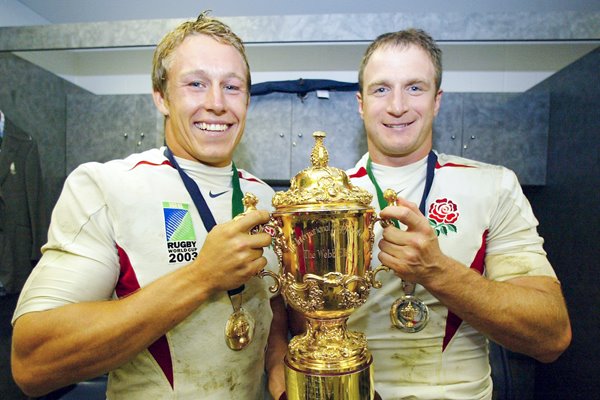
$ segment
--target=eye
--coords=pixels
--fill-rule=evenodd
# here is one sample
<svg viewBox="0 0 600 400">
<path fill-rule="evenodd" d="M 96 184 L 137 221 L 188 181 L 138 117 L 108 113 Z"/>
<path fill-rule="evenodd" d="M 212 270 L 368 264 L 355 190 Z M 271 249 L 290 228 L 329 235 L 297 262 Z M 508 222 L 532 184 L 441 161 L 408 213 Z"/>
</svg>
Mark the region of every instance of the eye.
<svg viewBox="0 0 600 400">
<path fill-rule="evenodd" d="M 377 86 L 379 87 L 374 87 L 371 92 L 372 94 L 376 96 L 380 96 L 385 95 L 388 91 L 389 93 L 389 88 L 384 86 Z"/>
<path fill-rule="evenodd" d="M 204 83 L 204 82 L 197 80 L 193 80 L 195 81 L 191 81 L 188 85 L 195 88 L 202 88 L 206 86 Z"/>
<path fill-rule="evenodd" d="M 228 84 L 224 85 L 225 90 L 235 92 L 237 92 L 241 90 L 239 86 L 231 84 Z"/>
<path fill-rule="evenodd" d="M 422 88 L 420 86 L 416 85 L 412 85 L 408 87 L 408 91 L 411 93 L 415 93 L 423 91 L 422 90 Z"/>
</svg>

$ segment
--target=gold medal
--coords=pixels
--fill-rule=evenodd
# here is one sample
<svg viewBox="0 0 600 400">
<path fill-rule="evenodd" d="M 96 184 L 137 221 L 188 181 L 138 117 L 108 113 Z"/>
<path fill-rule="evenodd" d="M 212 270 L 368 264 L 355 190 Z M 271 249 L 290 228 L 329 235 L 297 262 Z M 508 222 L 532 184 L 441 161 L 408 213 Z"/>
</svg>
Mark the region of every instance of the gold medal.
<svg viewBox="0 0 600 400">
<path fill-rule="evenodd" d="M 225 336 L 226 342 L 229 348 L 236 351 L 241 350 L 248 346 L 251 342 L 253 338 L 255 329 L 255 321 L 251 314 L 250 314 L 243 309 L 242 304 L 243 300 L 242 295 L 243 291 L 239 293 L 230 295 L 230 297 L 233 309 L 233 313 L 228 318 L 225 328 Z"/>
<path fill-rule="evenodd" d="M 241 350 L 248 346 L 251 342 L 253 338 L 255 329 L 255 321 L 251 314 L 244 310 L 242 306 L 243 302 L 243 296 L 244 284 L 236 289 L 227 291 L 233 308 L 233 312 L 229 317 L 226 323 L 225 330 L 225 339 L 229 348 L 236 351 Z M 242 203 L 244 208 L 244 212 L 237 214 L 233 219 L 235 220 L 241 218 L 249 211 L 256 210 L 256 206 L 258 202 L 257 197 L 251 193 L 247 193 L 241 200 L 233 201 Z M 254 234 L 261 231 L 261 226 L 256 226 L 250 230 L 249 234 Z M 235 193 L 241 193 L 241 190 L 236 190 Z M 233 172 L 237 176 L 237 169 Z"/>
</svg>

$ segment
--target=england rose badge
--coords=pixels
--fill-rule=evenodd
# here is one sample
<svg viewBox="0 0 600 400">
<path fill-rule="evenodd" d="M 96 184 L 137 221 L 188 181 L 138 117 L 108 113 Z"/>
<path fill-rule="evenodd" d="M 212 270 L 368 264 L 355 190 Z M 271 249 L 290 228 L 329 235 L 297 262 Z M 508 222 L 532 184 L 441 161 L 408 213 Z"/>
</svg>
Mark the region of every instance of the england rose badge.
<svg viewBox="0 0 600 400">
<path fill-rule="evenodd" d="M 435 231 L 437 236 L 441 234 L 446 235 L 450 232 L 458 232 L 455 223 L 458 220 L 459 214 L 457 205 L 452 201 L 446 198 L 441 198 L 430 204 L 428 220 L 430 224 Z"/>
</svg>

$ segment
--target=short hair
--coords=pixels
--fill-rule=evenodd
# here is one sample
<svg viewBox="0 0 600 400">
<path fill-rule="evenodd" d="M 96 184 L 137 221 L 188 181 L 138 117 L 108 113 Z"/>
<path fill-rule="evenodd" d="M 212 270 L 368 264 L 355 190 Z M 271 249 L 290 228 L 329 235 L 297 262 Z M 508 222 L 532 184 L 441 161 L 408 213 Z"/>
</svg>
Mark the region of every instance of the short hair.
<svg viewBox="0 0 600 400">
<path fill-rule="evenodd" d="M 165 95 L 167 86 L 167 73 L 171 63 L 174 50 L 189 36 L 194 35 L 206 35 L 221 43 L 233 46 L 239 52 L 242 57 L 246 67 L 246 75 L 248 96 L 250 92 L 251 81 L 249 65 L 242 40 L 233 32 L 229 26 L 218 20 L 208 16 L 208 10 L 201 13 L 195 21 L 188 21 L 184 22 L 165 35 L 156 48 L 153 55 L 152 86 L 153 90 Z"/>
<path fill-rule="evenodd" d="M 358 77 L 359 83 L 359 91 L 362 92 L 364 71 L 370 59 L 376 50 L 387 47 L 394 47 L 405 48 L 414 45 L 424 50 L 429 56 L 435 70 L 435 77 L 436 91 L 440 89 L 442 78 L 442 52 L 432 37 L 423 30 L 411 28 L 406 30 L 395 32 L 384 33 L 377 37 L 368 47 L 361 61 Z"/>
</svg>

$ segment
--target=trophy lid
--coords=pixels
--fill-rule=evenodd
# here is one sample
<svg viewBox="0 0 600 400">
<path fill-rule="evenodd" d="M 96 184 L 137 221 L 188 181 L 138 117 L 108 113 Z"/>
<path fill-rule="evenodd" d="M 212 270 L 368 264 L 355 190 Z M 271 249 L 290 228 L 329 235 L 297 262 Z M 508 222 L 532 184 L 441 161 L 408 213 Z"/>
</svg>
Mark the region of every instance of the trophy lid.
<svg viewBox="0 0 600 400">
<path fill-rule="evenodd" d="M 329 155 L 323 143 L 326 133 L 321 131 L 317 131 L 312 134 L 316 140 L 310 156 L 312 166 L 300 171 L 295 177 L 290 180 L 290 189 L 284 192 L 280 191 L 275 194 L 272 200 L 273 206 L 277 209 L 291 207 L 295 208 L 301 206 L 323 206 L 327 208 L 362 208 L 369 207 L 373 196 L 367 191 L 351 184 L 347 175 L 343 170 L 328 166 Z"/>
</svg>

